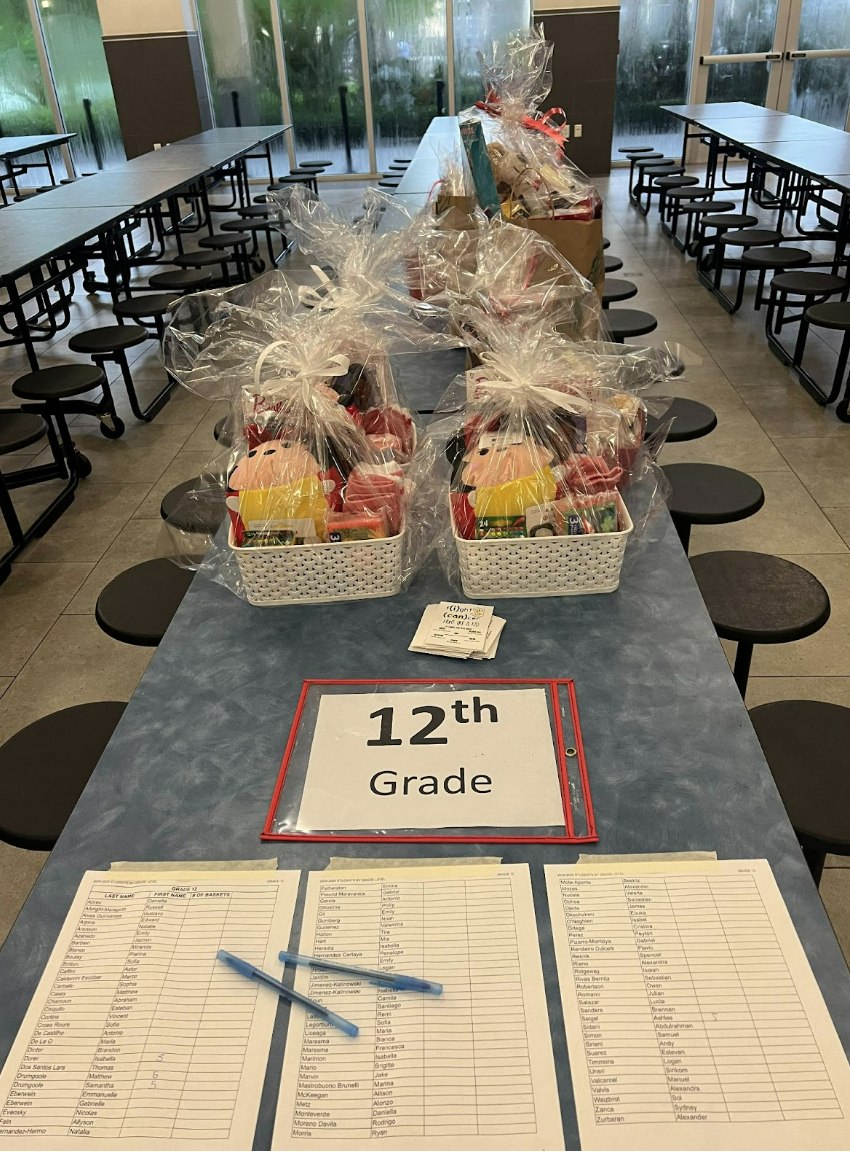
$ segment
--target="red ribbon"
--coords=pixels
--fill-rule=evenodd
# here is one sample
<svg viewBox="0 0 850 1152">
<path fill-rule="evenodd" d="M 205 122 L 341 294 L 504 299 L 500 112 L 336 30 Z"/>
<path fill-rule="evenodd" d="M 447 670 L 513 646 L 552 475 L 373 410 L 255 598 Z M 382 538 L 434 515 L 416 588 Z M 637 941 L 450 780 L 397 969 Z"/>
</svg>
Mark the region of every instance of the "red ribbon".
<svg viewBox="0 0 850 1152">
<path fill-rule="evenodd" d="M 563 148 L 567 142 L 566 138 L 560 130 L 566 122 L 566 115 L 563 109 L 558 107 L 552 107 L 547 112 L 531 116 L 523 116 L 520 122 L 523 127 L 529 130 L 538 131 L 545 134 L 555 141 L 558 146 Z M 491 90 L 486 95 L 484 101 L 476 101 L 475 107 L 495 117 L 500 117 L 504 114 L 501 99 L 495 91 Z M 559 115 L 563 118 L 559 123 L 553 122 L 554 118 Z"/>
</svg>

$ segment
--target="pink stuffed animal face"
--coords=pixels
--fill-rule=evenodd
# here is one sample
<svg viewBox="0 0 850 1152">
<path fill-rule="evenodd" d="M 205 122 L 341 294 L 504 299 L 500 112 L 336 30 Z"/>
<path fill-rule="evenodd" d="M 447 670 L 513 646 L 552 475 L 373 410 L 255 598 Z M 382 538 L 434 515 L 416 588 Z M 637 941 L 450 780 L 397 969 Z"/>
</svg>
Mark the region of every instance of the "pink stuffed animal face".
<svg viewBox="0 0 850 1152">
<path fill-rule="evenodd" d="M 229 486 L 234 491 L 268 488 L 295 482 L 309 476 L 319 475 L 320 469 L 319 464 L 309 451 L 300 442 L 288 440 L 274 440 L 261 443 L 240 460 L 230 477 Z"/>
<path fill-rule="evenodd" d="M 483 433 L 473 448 L 465 455 L 462 482 L 469 487 L 495 487 L 534 475 L 549 463 L 546 450 L 526 437 L 497 431 L 492 433 Z"/>
</svg>

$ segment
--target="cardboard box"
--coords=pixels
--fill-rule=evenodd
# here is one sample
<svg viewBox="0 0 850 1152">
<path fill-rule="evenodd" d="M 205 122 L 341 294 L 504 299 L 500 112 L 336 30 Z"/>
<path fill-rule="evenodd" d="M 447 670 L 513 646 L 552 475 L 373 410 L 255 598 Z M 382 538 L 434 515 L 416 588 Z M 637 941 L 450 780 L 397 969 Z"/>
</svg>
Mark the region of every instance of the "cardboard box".
<svg viewBox="0 0 850 1152">
<path fill-rule="evenodd" d="M 590 221 L 543 217 L 539 218 L 518 218 L 510 221 L 518 226 L 532 229 L 556 248 L 558 252 L 568 260 L 576 270 L 593 284 L 601 300 L 604 287 L 604 262 L 602 221 L 601 217 Z"/>
</svg>

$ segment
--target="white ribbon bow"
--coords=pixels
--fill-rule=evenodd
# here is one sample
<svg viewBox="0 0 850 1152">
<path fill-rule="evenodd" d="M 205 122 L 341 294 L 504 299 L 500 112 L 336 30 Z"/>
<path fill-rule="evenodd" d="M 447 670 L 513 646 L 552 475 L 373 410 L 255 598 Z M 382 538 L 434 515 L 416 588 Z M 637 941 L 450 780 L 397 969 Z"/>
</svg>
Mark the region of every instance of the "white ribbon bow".
<svg viewBox="0 0 850 1152">
<path fill-rule="evenodd" d="M 476 369 L 467 374 L 477 388 L 483 388 L 490 392 L 515 392 L 528 389 L 551 404 L 568 412 L 580 415 L 586 415 L 591 411 L 592 405 L 590 401 L 583 397 L 574 394 L 561 392 L 528 380 L 528 368 L 520 364 L 513 355 L 490 351 L 485 351 L 480 354 L 481 366 L 485 371 L 484 377 L 476 375 Z"/>
<path fill-rule="evenodd" d="M 362 302 L 359 294 L 351 289 L 331 280 L 327 274 L 318 266 L 312 264 L 311 268 L 319 281 L 317 286 L 305 285 L 299 286 L 297 292 L 299 302 L 303 305 L 314 309 L 325 310 L 336 309 L 347 304 Z"/>
<path fill-rule="evenodd" d="M 343 354 L 332 355 L 322 359 L 287 341 L 277 340 L 266 346 L 258 357 L 254 371 L 254 391 L 269 398 L 290 391 L 294 385 L 300 384 L 306 393 L 322 380 L 346 375 L 350 366 L 350 359 Z M 272 351 L 280 348 L 286 351 L 276 359 L 286 375 L 268 380 L 261 384 L 260 377 L 263 364 Z"/>
</svg>

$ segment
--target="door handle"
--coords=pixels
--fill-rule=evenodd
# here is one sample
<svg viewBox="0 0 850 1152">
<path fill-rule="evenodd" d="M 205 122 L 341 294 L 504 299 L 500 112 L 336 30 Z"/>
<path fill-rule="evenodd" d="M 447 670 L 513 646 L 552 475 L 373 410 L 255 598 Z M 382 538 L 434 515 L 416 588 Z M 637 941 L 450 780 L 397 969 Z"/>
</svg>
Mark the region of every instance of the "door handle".
<svg viewBox="0 0 850 1152">
<path fill-rule="evenodd" d="M 764 56 L 766 61 L 778 61 L 782 59 L 782 53 L 776 52 L 768 53 Z"/>
<path fill-rule="evenodd" d="M 786 55 L 788 60 L 806 58 L 807 54 L 805 51 L 788 51 Z"/>
</svg>

